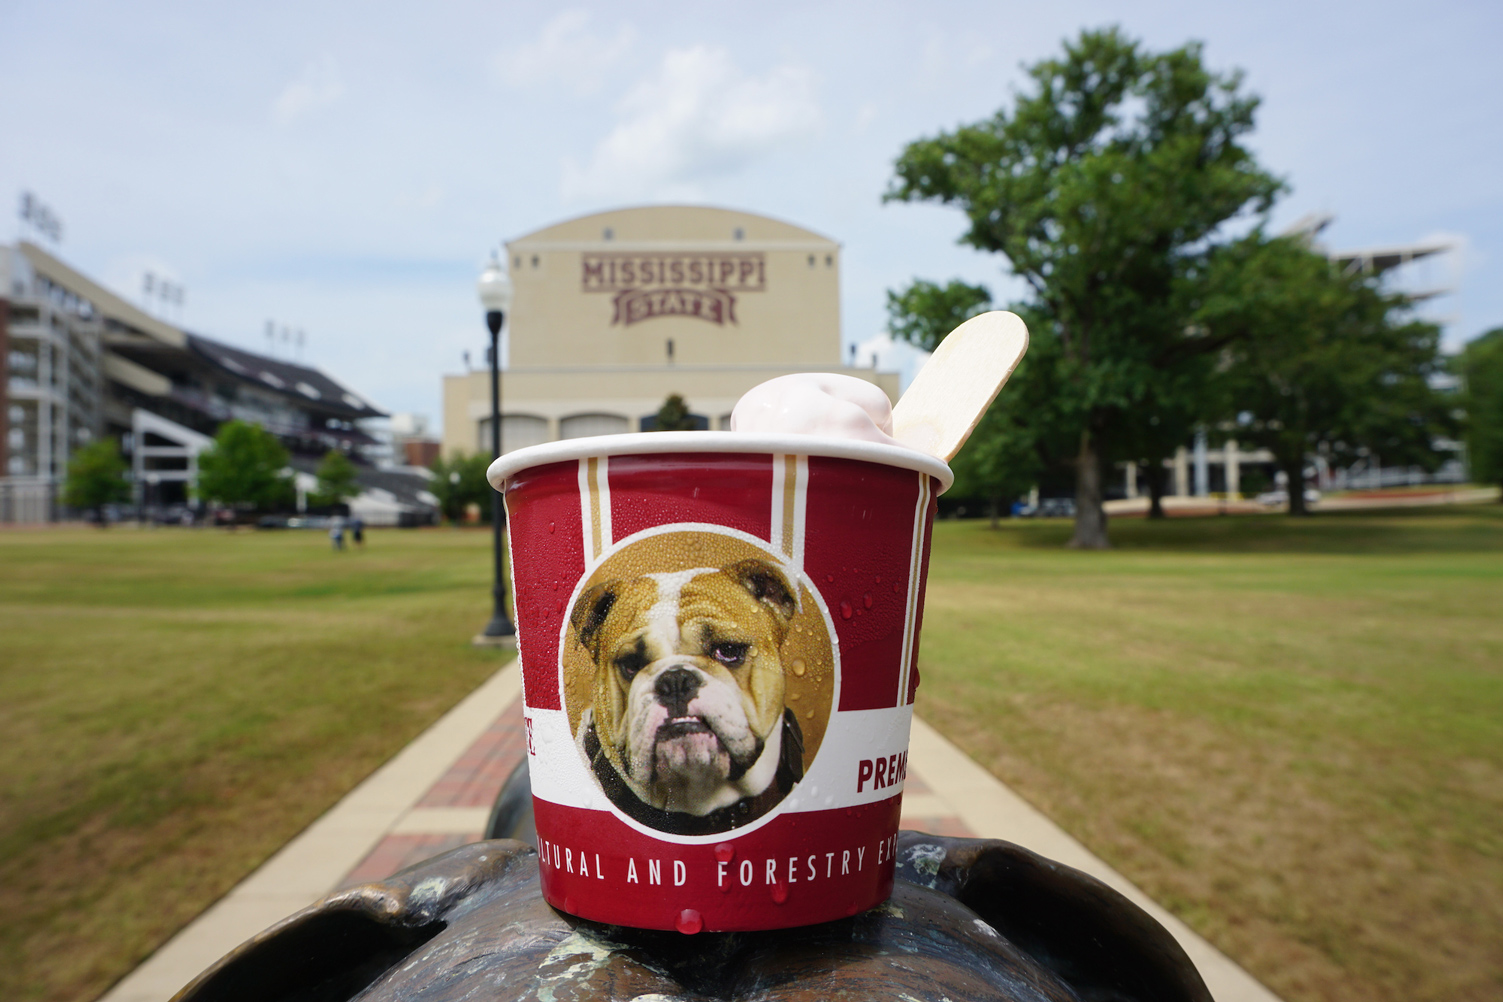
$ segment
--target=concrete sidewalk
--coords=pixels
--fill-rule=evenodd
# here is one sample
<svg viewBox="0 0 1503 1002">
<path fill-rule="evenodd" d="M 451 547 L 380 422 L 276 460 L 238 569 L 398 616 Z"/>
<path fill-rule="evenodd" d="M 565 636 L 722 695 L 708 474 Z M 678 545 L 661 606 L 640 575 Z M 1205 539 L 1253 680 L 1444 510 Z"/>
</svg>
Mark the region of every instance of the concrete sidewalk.
<svg viewBox="0 0 1503 1002">
<path fill-rule="evenodd" d="M 1312 511 L 1380 511 L 1384 509 L 1423 507 L 1457 504 L 1478 504 L 1498 501 L 1500 488 L 1492 487 L 1458 489 L 1417 490 L 1408 494 L 1402 489 L 1369 493 L 1356 491 L 1339 495 L 1326 495 L 1310 506 Z M 1163 497 L 1162 506 L 1169 517 L 1201 517 L 1219 515 L 1271 514 L 1286 512 L 1287 504 L 1265 506 L 1252 499 L 1221 500 L 1215 497 Z M 1146 515 L 1150 504 L 1148 496 L 1108 501 L 1103 506 L 1108 515 L 1114 517 L 1132 517 Z"/>
<path fill-rule="evenodd" d="M 487 681 L 104 995 L 103 1002 L 164 1002 L 208 965 L 256 933 L 336 888 L 383 878 L 404 867 L 480 838 L 498 790 L 525 752 L 519 671 L 513 661 Z M 900 826 L 942 835 L 1004 838 L 1098 877 L 1146 909 L 1176 937 L 1198 967 L 1217 1002 L 1278 1002 L 1277 997 L 918 718 L 914 720 Z"/>
</svg>

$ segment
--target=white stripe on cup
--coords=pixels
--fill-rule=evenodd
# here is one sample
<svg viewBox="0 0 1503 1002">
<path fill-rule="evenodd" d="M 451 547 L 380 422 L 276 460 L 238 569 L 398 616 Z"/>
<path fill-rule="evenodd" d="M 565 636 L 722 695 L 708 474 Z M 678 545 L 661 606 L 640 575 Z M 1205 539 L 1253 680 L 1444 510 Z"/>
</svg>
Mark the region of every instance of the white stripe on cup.
<svg viewBox="0 0 1503 1002">
<path fill-rule="evenodd" d="M 773 550 L 779 552 L 792 567 L 799 570 L 803 568 L 805 524 L 808 482 L 808 457 L 774 453 L 773 458 L 769 541 Z"/>
<path fill-rule="evenodd" d="M 578 479 L 582 521 L 583 547 L 587 574 L 599 561 L 612 544 L 612 533 L 608 465 L 608 457 L 586 457 L 579 460 Z"/>
<path fill-rule="evenodd" d="M 918 473 L 919 487 L 911 544 L 908 589 L 905 610 L 904 631 L 896 705 L 901 706 L 908 702 L 908 693 L 916 626 L 916 611 L 921 583 L 924 528 L 931 488 L 930 479 L 926 474 Z"/>
</svg>

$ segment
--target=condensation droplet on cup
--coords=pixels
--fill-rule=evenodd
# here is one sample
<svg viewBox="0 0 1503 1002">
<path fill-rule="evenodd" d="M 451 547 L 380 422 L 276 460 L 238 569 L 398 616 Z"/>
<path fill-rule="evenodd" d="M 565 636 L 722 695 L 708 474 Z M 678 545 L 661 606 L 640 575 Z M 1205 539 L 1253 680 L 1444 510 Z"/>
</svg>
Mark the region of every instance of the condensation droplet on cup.
<svg viewBox="0 0 1503 1002">
<path fill-rule="evenodd" d="M 848 620 L 852 618 L 853 614 L 853 609 L 850 602 L 843 600 L 840 605 L 840 611 L 843 618 Z"/>
<path fill-rule="evenodd" d="M 868 592 L 863 597 L 863 603 L 866 609 L 872 609 L 874 602 L 873 596 Z"/>
<path fill-rule="evenodd" d="M 732 861 L 735 855 L 735 848 L 733 844 L 728 842 L 716 845 L 714 852 L 715 857 L 718 862 L 725 863 Z"/>
<path fill-rule="evenodd" d="M 685 908 L 680 913 L 676 922 L 676 927 L 679 932 L 686 935 L 696 934 L 702 930 L 702 921 L 700 913 L 696 910 L 691 908 Z"/>
<path fill-rule="evenodd" d="M 786 902 L 788 898 L 788 891 L 785 884 L 780 882 L 773 885 L 771 891 L 771 898 L 775 903 L 780 905 Z"/>
<path fill-rule="evenodd" d="M 554 534 L 556 529 L 556 522 L 550 522 L 548 527 L 548 531 L 550 534 Z"/>
<path fill-rule="evenodd" d="M 792 667 L 793 673 L 797 676 L 804 676 L 806 669 L 806 662 L 801 658 L 795 658 L 792 662 Z"/>
</svg>

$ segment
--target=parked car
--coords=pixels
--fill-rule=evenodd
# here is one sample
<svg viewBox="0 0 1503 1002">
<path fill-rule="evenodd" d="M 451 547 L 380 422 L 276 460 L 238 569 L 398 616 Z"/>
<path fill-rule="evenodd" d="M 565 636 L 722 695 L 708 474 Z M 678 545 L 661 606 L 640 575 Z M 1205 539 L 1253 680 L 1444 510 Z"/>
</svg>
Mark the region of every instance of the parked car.
<svg viewBox="0 0 1503 1002">
<path fill-rule="evenodd" d="M 190 526 L 196 523 L 196 514 L 190 506 L 182 503 L 175 503 L 153 509 L 151 513 L 152 522 L 159 525 L 171 525 Z"/>
<path fill-rule="evenodd" d="M 1013 514 L 1018 517 L 1073 518 L 1076 513 L 1074 498 L 1064 497 L 1041 498 L 1036 505 L 1018 503 L 1014 505 Z"/>
<path fill-rule="evenodd" d="M 324 515 L 303 515 L 269 514 L 260 518 L 257 522 L 258 527 L 264 529 L 308 529 L 321 530 L 329 528 L 332 522 L 332 517 Z"/>
<path fill-rule="evenodd" d="M 1256 502 L 1266 507 L 1279 507 L 1287 505 L 1289 501 L 1288 491 L 1282 488 L 1278 488 L 1255 496 Z M 1304 499 L 1307 507 L 1317 505 L 1322 498 L 1319 490 L 1312 488 L 1306 488 L 1304 492 Z"/>
<path fill-rule="evenodd" d="M 1041 499 L 1039 507 L 1039 517 L 1073 518 L 1076 514 L 1076 506 L 1073 498 L 1067 497 L 1063 498 L 1047 498 Z"/>
</svg>

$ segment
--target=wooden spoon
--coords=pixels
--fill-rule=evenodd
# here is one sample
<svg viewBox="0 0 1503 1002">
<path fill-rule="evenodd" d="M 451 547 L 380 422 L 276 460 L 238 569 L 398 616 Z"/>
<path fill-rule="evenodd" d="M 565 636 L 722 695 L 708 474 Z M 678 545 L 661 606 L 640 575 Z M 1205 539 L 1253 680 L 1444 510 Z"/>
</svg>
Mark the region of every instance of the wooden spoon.
<svg viewBox="0 0 1503 1002">
<path fill-rule="evenodd" d="M 958 453 L 1025 353 L 1030 339 L 1023 320 L 1011 312 L 992 311 L 970 318 L 944 338 L 893 409 L 894 437 L 904 446 L 933 455 L 947 462 Z"/>
</svg>

